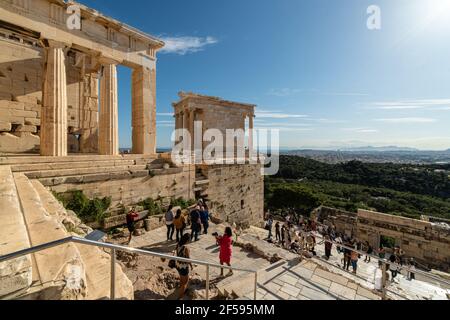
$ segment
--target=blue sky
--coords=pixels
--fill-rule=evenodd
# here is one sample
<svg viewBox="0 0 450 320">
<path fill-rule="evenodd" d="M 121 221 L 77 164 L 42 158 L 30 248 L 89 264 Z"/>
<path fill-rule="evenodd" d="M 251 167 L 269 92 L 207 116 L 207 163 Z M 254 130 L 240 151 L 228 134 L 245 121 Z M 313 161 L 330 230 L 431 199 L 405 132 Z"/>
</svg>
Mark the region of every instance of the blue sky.
<svg viewBox="0 0 450 320">
<path fill-rule="evenodd" d="M 172 102 L 176 101 L 178 91 L 190 91 L 258 105 L 255 125 L 260 128 L 280 128 L 280 146 L 294 148 L 335 148 L 372 145 L 377 146 L 395 145 L 428 149 L 450 149 L 450 1 L 446 0 L 243 0 L 212 1 L 138 0 L 130 1 L 82 0 L 84 4 L 153 35 L 161 37 L 169 46 L 158 55 L 157 78 L 158 147 L 171 146 L 170 137 L 173 127 Z M 119 68 L 119 82 L 120 143 L 123 148 L 131 145 L 131 124 L 130 69 Z M 368 5 L 377 4 L 381 10 L 381 30 L 369 30 L 366 25 Z"/>
</svg>

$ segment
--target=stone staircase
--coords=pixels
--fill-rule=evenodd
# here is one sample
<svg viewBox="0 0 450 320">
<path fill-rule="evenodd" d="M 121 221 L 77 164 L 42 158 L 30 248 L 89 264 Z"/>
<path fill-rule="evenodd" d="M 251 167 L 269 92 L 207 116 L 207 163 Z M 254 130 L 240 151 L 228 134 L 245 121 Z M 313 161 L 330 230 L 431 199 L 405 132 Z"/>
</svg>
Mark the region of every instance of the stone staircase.
<svg viewBox="0 0 450 320">
<path fill-rule="evenodd" d="M 107 253 L 96 247 L 70 243 L 64 245 L 38 252 L 33 254 L 0 264 L 0 298 L 9 299 L 30 299 L 34 300 L 47 299 L 103 299 L 109 297 L 110 257 Z M 12 172 L 11 166 L 0 166 L 0 215 L 7 223 L 1 225 L 0 240 L 0 255 L 9 253 L 73 235 L 80 235 L 69 232 L 63 223 L 71 217 L 47 189 L 37 180 L 30 181 L 24 172 Z M 116 279 L 116 297 L 124 299 L 133 299 L 133 288 L 131 282 L 122 271 L 121 267 L 117 264 Z"/>
<path fill-rule="evenodd" d="M 209 179 L 201 169 L 199 166 L 196 170 L 195 186 L 194 191 L 196 194 L 196 198 L 201 198 L 205 200 L 208 200 L 208 196 L 207 192 L 209 185 Z"/>
<path fill-rule="evenodd" d="M 73 184 L 100 181 L 116 180 L 158 175 L 167 174 L 172 174 L 180 172 L 183 168 L 177 168 L 169 161 L 156 156 L 136 155 L 102 156 L 96 155 L 74 155 L 58 158 L 30 155 L 26 156 L 16 156 L 0 157 L 0 165 L 10 165 L 13 173 L 22 173 L 30 179 L 37 179 L 45 186 L 53 187 L 63 184 Z"/>
</svg>

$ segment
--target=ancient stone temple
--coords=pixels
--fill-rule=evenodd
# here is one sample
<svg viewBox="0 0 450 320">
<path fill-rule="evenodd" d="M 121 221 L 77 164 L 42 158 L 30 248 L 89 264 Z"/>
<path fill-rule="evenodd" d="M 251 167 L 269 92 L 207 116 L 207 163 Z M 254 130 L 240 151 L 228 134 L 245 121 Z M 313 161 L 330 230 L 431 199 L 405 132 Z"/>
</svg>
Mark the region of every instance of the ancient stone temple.
<svg viewBox="0 0 450 320">
<path fill-rule="evenodd" d="M 156 133 L 155 128 L 156 106 L 156 53 L 163 45 L 162 41 L 81 5 L 77 4 L 81 19 L 79 29 L 68 28 L 70 7 L 64 1 L 30 0 L 1 0 L 0 20 L 0 152 L 16 153 L 38 151 L 44 156 L 65 156 L 69 153 L 95 153 L 105 155 L 118 155 L 118 135 L 117 66 L 122 65 L 132 69 L 132 104 L 133 152 L 139 154 L 155 154 Z"/>
<path fill-rule="evenodd" d="M 245 227 L 252 225 L 260 225 L 263 218 L 264 202 L 263 177 L 261 173 L 261 163 L 249 161 L 249 151 L 254 149 L 253 142 L 253 126 L 255 114 L 255 105 L 224 100 L 220 98 L 190 93 L 181 92 L 179 101 L 173 104 L 175 116 L 175 129 L 186 129 L 191 140 L 187 145 L 194 151 L 193 157 L 196 164 L 196 174 L 197 178 L 195 192 L 198 197 L 207 197 L 210 201 L 211 208 L 215 213 L 217 218 L 226 222 L 239 224 Z M 223 135 L 223 153 L 221 157 L 213 154 L 213 161 L 219 160 L 219 164 L 206 163 L 205 159 L 198 160 L 212 143 L 205 135 L 210 128 Z M 227 137 L 232 148 L 227 157 Z M 227 136 L 227 130 L 233 134 Z M 239 130 L 241 134 L 233 135 Z M 186 139 L 183 135 L 180 140 Z M 231 160 L 229 164 L 226 160 Z"/>
<path fill-rule="evenodd" d="M 249 150 L 253 150 L 252 134 L 254 127 L 255 105 L 248 104 L 229 101 L 218 98 L 191 93 L 186 93 L 180 92 L 180 101 L 173 104 L 175 116 L 175 129 L 185 129 L 189 132 L 191 140 L 190 143 L 192 149 L 197 149 L 195 138 L 195 134 L 196 128 L 202 138 L 208 129 L 214 129 L 220 131 L 225 138 L 227 130 L 242 130 L 243 134 L 247 133 L 247 145 L 245 142 L 245 136 L 240 137 L 242 141 L 234 141 L 235 148 L 240 143 Z M 198 149 L 201 153 L 208 146 L 209 142 L 202 139 L 201 144 Z M 195 128 L 196 122 L 200 127 Z M 232 137 L 238 140 L 239 137 Z M 246 127 L 246 121 L 248 121 L 248 125 Z M 224 144 L 224 154 L 226 149 Z"/>
</svg>

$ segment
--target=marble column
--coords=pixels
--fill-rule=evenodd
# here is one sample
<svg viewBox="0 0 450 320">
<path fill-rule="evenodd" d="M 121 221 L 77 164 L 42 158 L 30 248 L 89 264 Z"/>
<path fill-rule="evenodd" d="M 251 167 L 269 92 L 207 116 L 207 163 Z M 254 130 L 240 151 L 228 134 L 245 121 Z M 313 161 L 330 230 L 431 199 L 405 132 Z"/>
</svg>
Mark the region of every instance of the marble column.
<svg viewBox="0 0 450 320">
<path fill-rule="evenodd" d="M 132 142 L 133 146 L 132 151 L 135 154 L 156 154 L 156 71 L 145 67 L 140 67 L 133 70 L 132 79 Z"/>
<path fill-rule="evenodd" d="M 185 146 L 185 141 L 187 141 L 187 131 L 189 130 L 188 127 L 188 110 L 184 110 L 182 113 L 182 119 L 183 137 L 183 143 Z"/>
<path fill-rule="evenodd" d="M 103 73 L 100 82 L 100 102 L 98 147 L 100 155 L 119 155 L 118 122 L 118 102 L 117 79 L 117 73 L 116 64 L 103 64 Z"/>
<path fill-rule="evenodd" d="M 254 120 L 254 114 L 250 114 L 249 117 L 249 130 L 248 141 L 249 157 L 252 157 L 253 153 L 253 138 Z"/>
<path fill-rule="evenodd" d="M 189 130 L 191 137 L 191 152 L 194 152 L 195 139 L 194 134 L 194 130 L 195 114 L 195 110 L 190 110 L 189 113 Z"/>
<path fill-rule="evenodd" d="M 49 45 L 46 49 L 43 79 L 43 102 L 42 107 L 40 137 L 41 141 L 40 146 L 40 154 L 43 156 L 67 156 L 67 86 L 65 62 L 64 44 L 49 41 Z"/>
</svg>

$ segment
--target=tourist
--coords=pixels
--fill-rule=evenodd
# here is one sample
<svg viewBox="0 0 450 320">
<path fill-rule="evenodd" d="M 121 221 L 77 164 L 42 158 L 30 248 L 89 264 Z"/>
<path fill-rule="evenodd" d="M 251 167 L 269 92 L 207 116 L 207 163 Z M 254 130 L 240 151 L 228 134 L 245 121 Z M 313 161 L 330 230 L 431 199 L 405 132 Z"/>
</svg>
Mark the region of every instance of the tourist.
<svg viewBox="0 0 450 320">
<path fill-rule="evenodd" d="M 365 262 L 369 263 L 371 260 L 371 254 L 373 253 L 373 249 L 369 242 L 367 240 L 365 244 L 366 248 L 365 246 L 366 252 L 366 256 L 364 262 Z"/>
<path fill-rule="evenodd" d="M 325 256 L 328 261 L 331 255 L 332 245 L 331 239 L 327 234 L 325 237 L 325 245 L 324 243 L 325 249 Z"/>
<path fill-rule="evenodd" d="M 178 243 L 183 235 L 184 229 L 186 226 L 185 220 L 183 216 L 182 217 L 182 213 L 181 209 L 178 209 L 176 213 L 176 215 L 173 221 L 176 231 L 176 239 L 177 243 Z"/>
<path fill-rule="evenodd" d="M 180 278 L 180 291 L 179 298 L 181 301 L 184 297 L 185 293 L 189 280 L 189 267 L 193 268 L 192 263 L 176 261 L 176 268 L 179 274 Z M 176 248 L 176 253 L 178 257 L 186 258 L 189 259 L 190 257 L 189 249 L 187 246 L 190 240 L 190 234 L 184 234 L 178 244 Z"/>
<path fill-rule="evenodd" d="M 343 243 L 340 234 L 338 234 L 335 239 L 335 242 L 339 244 L 342 244 Z M 337 245 L 336 248 L 336 249 L 338 253 L 338 254 L 342 253 L 342 249 L 341 246 Z"/>
<path fill-rule="evenodd" d="M 126 217 L 127 227 L 129 232 L 129 236 L 127 244 L 130 244 L 132 237 L 133 234 L 135 230 L 135 221 L 139 216 L 140 215 L 136 212 L 135 207 L 131 207 L 130 211 L 127 213 Z"/>
<path fill-rule="evenodd" d="M 200 207 L 197 205 L 194 210 L 192 210 L 190 214 L 191 226 L 191 242 L 195 237 L 195 241 L 198 241 L 199 234 L 201 230 L 200 210 Z"/>
<path fill-rule="evenodd" d="M 384 259 L 385 257 L 385 250 L 383 246 L 384 245 L 381 245 L 378 251 L 378 255 L 380 259 Z"/>
<path fill-rule="evenodd" d="M 357 271 L 357 263 L 359 258 L 359 254 L 358 251 L 354 250 L 352 250 L 350 254 L 351 263 L 354 275 Z"/>
<path fill-rule="evenodd" d="M 313 232 L 317 231 L 317 224 L 315 220 L 312 220 L 311 223 L 311 231 L 315 231 Z"/>
<path fill-rule="evenodd" d="M 276 222 L 275 227 L 276 237 L 276 241 L 280 242 L 281 240 L 280 225 L 280 223 L 278 222 Z"/>
<path fill-rule="evenodd" d="M 231 266 L 232 246 L 232 231 L 230 227 L 226 227 L 225 232 L 223 236 L 220 236 L 216 235 L 216 242 L 219 244 L 220 248 L 220 255 L 219 253 L 220 264 L 222 265 L 227 264 L 225 265 Z M 230 276 L 234 273 L 231 269 L 228 274 L 228 276 Z M 220 276 L 223 277 L 224 273 L 223 272 L 223 268 L 221 268 L 221 272 Z"/>
<path fill-rule="evenodd" d="M 281 242 L 282 246 L 284 246 L 285 240 L 285 226 L 284 223 L 281 227 Z"/>
<path fill-rule="evenodd" d="M 397 256 L 399 260 L 400 265 L 403 266 L 405 253 L 403 249 L 399 247 L 398 246 Z"/>
<path fill-rule="evenodd" d="M 299 225 L 303 225 L 304 223 L 304 216 L 302 215 L 300 215 L 299 220 Z"/>
<path fill-rule="evenodd" d="M 289 227 L 289 238 L 291 243 L 293 243 L 295 240 L 297 236 L 294 225 L 291 223 Z"/>
<path fill-rule="evenodd" d="M 343 252 L 344 250 L 344 265 L 343 269 L 347 270 L 348 272 L 351 262 L 351 252 L 353 251 L 348 248 L 352 245 L 351 244 L 346 238 L 346 242 L 345 240 L 344 245 L 345 246 Z"/>
<path fill-rule="evenodd" d="M 168 209 L 165 215 L 165 221 L 167 229 L 167 241 L 173 241 L 174 228 L 173 219 L 174 221 L 174 217 L 173 210 L 172 212 L 173 206 L 171 205 L 169 205 Z"/>
<path fill-rule="evenodd" d="M 416 268 L 415 267 L 415 263 L 414 258 L 411 258 L 409 261 L 408 265 L 409 269 L 407 275 L 407 279 L 410 281 L 415 279 L 415 274 L 414 272 Z"/>
<path fill-rule="evenodd" d="M 287 249 L 291 248 L 290 247 L 291 241 L 289 233 L 289 227 L 287 226 L 285 226 L 284 231 L 284 247 Z"/>
<path fill-rule="evenodd" d="M 383 263 L 384 262 L 380 261 L 378 263 L 378 269 L 377 267 L 374 271 L 374 286 L 377 291 L 381 292 L 383 289 Z"/>
<path fill-rule="evenodd" d="M 271 240 L 272 238 L 272 232 L 273 220 L 271 216 L 272 215 L 269 215 L 267 220 L 266 223 L 266 230 L 268 230 L 268 238 L 266 239 Z"/>
<path fill-rule="evenodd" d="M 288 213 L 285 218 L 285 221 L 288 226 L 291 222 L 291 220 L 292 218 L 290 213 Z"/>
<path fill-rule="evenodd" d="M 392 278 L 391 276 L 391 281 L 394 282 L 394 280 L 398 273 L 398 263 L 397 265 L 398 260 L 397 256 L 395 254 L 391 254 L 389 258 L 390 263 L 389 268 L 389 269 L 391 272 Z"/>
<path fill-rule="evenodd" d="M 201 208 L 200 215 L 201 223 L 203 226 L 203 233 L 206 234 L 208 233 L 209 223 L 209 211 L 207 206 L 206 204 Z"/>
</svg>

